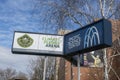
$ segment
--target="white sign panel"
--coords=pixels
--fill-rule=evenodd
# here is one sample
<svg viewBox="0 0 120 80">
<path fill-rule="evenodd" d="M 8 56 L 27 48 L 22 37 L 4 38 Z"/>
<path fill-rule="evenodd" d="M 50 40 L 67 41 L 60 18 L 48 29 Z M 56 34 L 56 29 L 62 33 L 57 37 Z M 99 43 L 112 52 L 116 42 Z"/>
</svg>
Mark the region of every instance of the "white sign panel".
<svg viewBox="0 0 120 80">
<path fill-rule="evenodd" d="M 32 33 L 31 33 L 15 32 L 14 37 L 12 52 L 14 53 L 27 54 L 43 55 L 58 56 L 63 55 L 63 36 L 55 35 L 38 34 Z"/>
</svg>

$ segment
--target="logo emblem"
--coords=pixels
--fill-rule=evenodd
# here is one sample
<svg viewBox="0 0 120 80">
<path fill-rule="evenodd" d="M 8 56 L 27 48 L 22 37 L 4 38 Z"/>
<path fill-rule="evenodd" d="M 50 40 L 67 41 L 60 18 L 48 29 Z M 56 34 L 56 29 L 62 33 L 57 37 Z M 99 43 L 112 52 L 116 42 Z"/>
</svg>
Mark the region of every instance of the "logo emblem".
<svg viewBox="0 0 120 80">
<path fill-rule="evenodd" d="M 30 47 L 33 43 L 33 39 L 28 35 L 26 34 L 22 36 L 17 39 L 17 43 L 20 44 L 18 45 L 24 48 Z"/>
<path fill-rule="evenodd" d="M 96 27 L 95 26 L 91 26 L 93 27 L 88 28 L 85 34 L 84 44 L 84 48 L 85 48 L 97 45 L 98 44 L 100 44 L 100 39 L 98 31 Z"/>
</svg>

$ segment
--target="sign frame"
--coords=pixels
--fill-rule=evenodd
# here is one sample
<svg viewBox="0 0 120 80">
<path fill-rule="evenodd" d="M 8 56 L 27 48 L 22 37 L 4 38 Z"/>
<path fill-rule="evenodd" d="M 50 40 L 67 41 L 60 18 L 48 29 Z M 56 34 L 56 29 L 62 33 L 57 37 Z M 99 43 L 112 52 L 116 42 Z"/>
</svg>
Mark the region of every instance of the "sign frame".
<svg viewBox="0 0 120 80">
<path fill-rule="evenodd" d="M 40 52 L 36 51 L 38 52 L 27 51 L 27 52 L 22 51 L 18 51 L 14 49 L 14 44 L 15 40 L 14 42 L 15 37 L 15 33 L 18 33 L 16 32 L 21 33 L 26 34 L 24 33 L 29 34 L 36 34 L 40 35 L 38 34 L 43 35 L 57 36 L 63 37 L 63 43 L 61 44 L 64 44 L 64 36 L 55 34 L 51 34 L 41 33 L 30 32 L 22 31 L 14 31 L 14 34 L 12 44 L 12 49 L 11 49 L 13 54 L 20 54 L 33 55 L 37 55 L 46 56 L 50 56 L 63 57 L 64 55 L 64 51 L 62 51 L 62 54 L 59 54 L 55 53 L 57 54 L 52 53 L 56 51 L 48 51 L 48 53 Z M 63 48 L 62 50 L 64 50 L 64 45 Z"/>
<path fill-rule="evenodd" d="M 93 51 L 94 50 L 103 49 L 101 48 L 111 47 L 112 45 L 112 27 L 111 29 L 112 26 L 110 21 L 106 19 L 102 18 L 104 19 L 101 19 L 97 21 L 87 25 L 83 27 L 71 32 L 71 33 L 66 34 L 64 38 L 64 44 L 65 44 L 64 49 L 64 55 L 67 56 L 73 56 L 79 54 L 81 54 Z M 79 50 L 68 52 L 71 50 L 66 50 L 66 47 L 69 47 L 65 45 L 69 45 L 65 43 L 67 42 L 69 41 L 65 39 L 68 39 L 70 37 L 66 37 L 77 32 L 80 32 L 80 30 L 83 30 L 87 28 L 88 26 L 88 28 L 97 24 L 100 23 L 100 21 L 103 29 L 102 37 L 103 39 L 103 43 L 101 44 L 90 47 L 89 47 Z M 100 25 L 99 27 L 101 27 Z M 80 47 L 79 45 L 78 47 Z"/>
</svg>

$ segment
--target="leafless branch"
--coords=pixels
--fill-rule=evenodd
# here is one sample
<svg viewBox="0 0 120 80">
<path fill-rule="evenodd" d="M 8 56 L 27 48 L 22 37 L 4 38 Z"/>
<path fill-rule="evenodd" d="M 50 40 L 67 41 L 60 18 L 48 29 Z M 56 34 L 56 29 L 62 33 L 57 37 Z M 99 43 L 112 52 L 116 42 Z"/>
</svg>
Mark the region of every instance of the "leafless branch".
<svg viewBox="0 0 120 80">
<path fill-rule="evenodd" d="M 83 10 L 74 9 L 76 12 L 77 13 L 84 15 L 87 17 L 89 17 L 94 20 L 94 16 L 91 15 L 86 13 L 86 12 L 81 11 Z"/>
<path fill-rule="evenodd" d="M 113 64 L 113 60 L 114 58 L 111 59 L 111 61 L 109 57 L 108 61 L 109 59 L 108 64 L 109 65 L 108 74 L 110 72 L 112 64 Z M 114 56 L 116 52 L 114 52 L 113 54 Z"/>
<path fill-rule="evenodd" d="M 111 9 L 112 11 L 112 4 L 114 0 L 111 0 L 109 6 L 108 11 L 106 13 L 106 17 L 107 17 L 109 12 L 110 12 Z"/>
<path fill-rule="evenodd" d="M 118 79 L 119 80 L 120 80 L 120 77 L 119 76 L 113 68 L 111 67 L 112 70 Z"/>
<path fill-rule="evenodd" d="M 120 10 L 119 8 L 116 8 L 114 12 L 109 16 L 108 17 L 107 19 L 110 19 L 116 12 Z"/>
<path fill-rule="evenodd" d="M 106 0 L 104 0 L 103 3 L 103 15 L 105 19 L 105 10 Z"/>
<path fill-rule="evenodd" d="M 115 56 L 120 56 L 120 53 L 115 55 L 110 56 L 110 58 L 117 57 Z"/>
<path fill-rule="evenodd" d="M 83 26 L 72 14 L 68 14 L 70 18 L 74 21 L 74 23 L 78 24 L 82 27 Z"/>
<path fill-rule="evenodd" d="M 103 7 L 102 1 L 100 0 L 99 0 L 100 10 L 102 17 L 103 18 L 104 18 Z"/>
<path fill-rule="evenodd" d="M 89 11 L 92 11 L 94 9 L 90 6 L 92 5 L 89 5 L 87 0 L 86 1 L 86 5 Z M 88 15 L 83 14 L 88 18 L 89 22 L 90 24 L 90 20 L 89 20 Z M 90 17 L 93 19 L 94 22 L 94 16 Z M 89 15 L 91 16 L 90 13 Z"/>
</svg>

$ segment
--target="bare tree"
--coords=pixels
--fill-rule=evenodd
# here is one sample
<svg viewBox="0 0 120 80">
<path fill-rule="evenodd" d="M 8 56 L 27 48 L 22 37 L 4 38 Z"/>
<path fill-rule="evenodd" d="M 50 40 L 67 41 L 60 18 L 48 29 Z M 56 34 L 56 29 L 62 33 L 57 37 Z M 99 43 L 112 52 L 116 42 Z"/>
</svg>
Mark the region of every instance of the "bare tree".
<svg viewBox="0 0 120 80">
<path fill-rule="evenodd" d="M 28 72 L 30 75 L 30 79 L 33 80 L 42 80 L 43 76 L 43 71 L 44 65 L 43 67 L 44 63 L 44 58 L 43 57 L 39 57 L 36 59 L 31 59 L 29 64 L 29 68 L 28 71 L 30 72 Z"/>
<path fill-rule="evenodd" d="M 30 68 L 29 73 L 31 77 L 31 80 L 42 80 L 43 78 L 43 74 L 44 70 L 43 72 L 44 68 L 44 62 L 45 58 L 43 57 L 37 57 L 37 59 L 33 59 L 30 61 L 29 68 L 29 70 Z M 47 63 L 46 68 L 47 66 L 46 71 L 46 78 L 50 78 L 49 79 L 53 78 L 53 76 L 55 72 L 54 73 L 55 69 L 54 71 L 55 67 L 55 59 L 52 58 L 54 57 L 49 57 L 47 61 Z"/>
<path fill-rule="evenodd" d="M 0 79 L 3 80 L 8 80 L 15 77 L 16 73 L 16 71 L 15 70 L 11 68 L 6 68 L 8 69 L 0 70 Z"/>
<path fill-rule="evenodd" d="M 85 25 L 90 23 L 98 19 L 103 18 L 109 19 L 112 18 L 112 19 L 115 18 L 115 14 L 119 11 L 119 5 L 120 1 L 116 0 L 85 0 L 62 0 L 58 1 L 52 0 L 51 1 L 47 0 L 35 0 L 35 5 L 33 9 L 33 18 L 39 18 L 40 22 L 40 25 L 42 25 L 42 28 L 44 32 L 46 32 L 51 33 L 50 31 L 57 33 L 59 33 L 55 31 L 59 31 L 61 29 L 72 29 L 73 31 L 74 27 L 72 26 L 83 27 Z M 35 11 L 39 12 L 39 14 L 38 15 Z M 49 32 L 48 31 L 49 28 Z"/>
<path fill-rule="evenodd" d="M 110 75 L 109 74 L 110 80 L 115 79 L 116 79 L 120 80 L 120 74 L 119 76 L 120 73 L 119 68 L 120 66 L 118 64 L 120 61 L 119 62 L 120 54 L 120 42 L 119 38 L 113 42 L 113 47 L 111 49 L 111 54 L 107 55 L 109 56 L 108 59 L 108 64 L 109 68 L 108 66 L 108 72 Z M 110 54 L 110 51 L 109 52 Z"/>
<path fill-rule="evenodd" d="M 17 73 L 15 78 L 18 79 L 28 80 L 28 78 L 26 74 L 22 72 L 19 72 Z"/>
<path fill-rule="evenodd" d="M 62 0 L 58 1 L 52 0 L 51 1 L 47 0 L 43 1 L 44 0 L 37 0 L 35 5 L 34 9 L 40 11 L 40 14 L 38 15 L 37 16 L 38 17 L 40 18 L 40 22 L 45 22 L 40 24 L 43 25 L 43 26 L 45 30 L 50 29 L 52 31 L 59 31 L 61 29 L 70 29 L 74 30 L 75 28 L 72 26 L 75 26 L 77 28 L 82 27 L 85 25 L 90 23 L 94 21 L 102 18 L 109 19 L 118 19 L 120 18 L 119 16 L 120 6 L 119 8 L 120 2 L 119 0 Z M 108 62 L 104 65 L 110 65 L 109 61 L 106 56 L 106 58 L 103 58 Z M 108 66 L 107 71 L 108 74 L 110 72 L 108 71 L 112 69 L 111 67 L 113 66 Z M 115 72 L 115 74 L 117 77 L 119 79 L 118 75 Z M 33 14 L 33 17 L 36 16 L 36 15 Z M 119 34 L 117 34 L 115 35 L 119 36 Z M 113 53 L 113 55 L 111 57 L 115 55 Z M 105 55 L 107 55 L 106 53 Z M 117 56 L 119 56 L 118 54 Z M 106 77 L 108 77 L 107 75 Z M 111 63 L 111 60 L 110 61 Z"/>
</svg>

